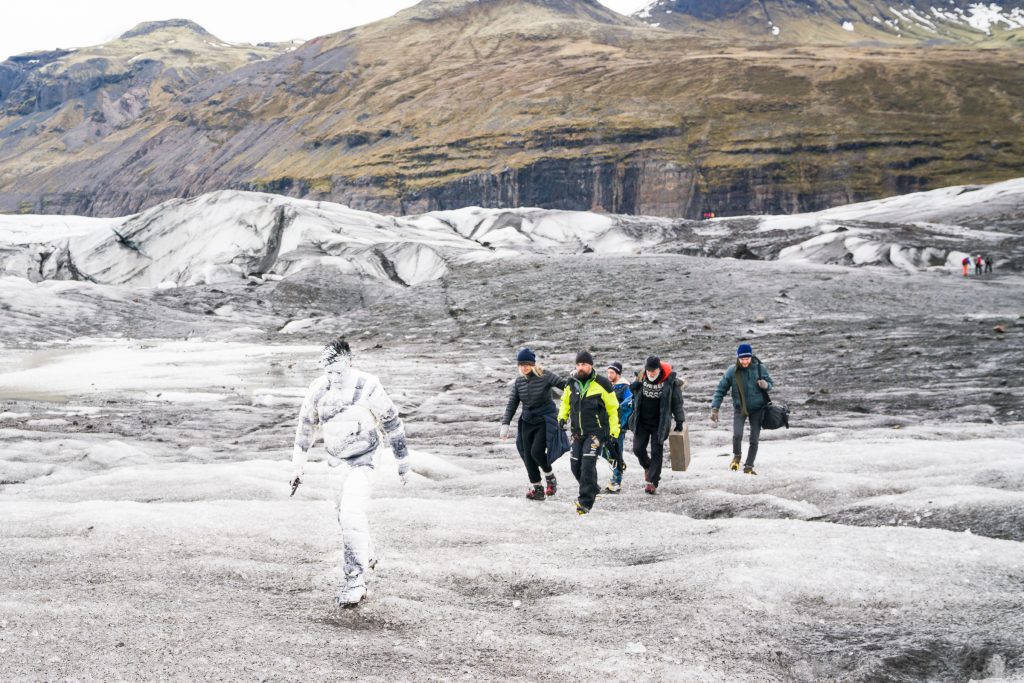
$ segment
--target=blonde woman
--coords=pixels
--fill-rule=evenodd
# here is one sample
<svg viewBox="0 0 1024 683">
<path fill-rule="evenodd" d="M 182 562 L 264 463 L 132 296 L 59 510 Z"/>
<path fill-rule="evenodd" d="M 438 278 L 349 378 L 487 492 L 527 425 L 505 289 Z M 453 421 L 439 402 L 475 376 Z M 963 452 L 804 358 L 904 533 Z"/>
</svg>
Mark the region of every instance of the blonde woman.
<svg viewBox="0 0 1024 683">
<path fill-rule="evenodd" d="M 550 465 L 570 448 L 564 431 L 558 427 L 557 413 L 551 389 L 565 389 L 566 380 L 538 365 L 535 352 L 528 348 L 522 348 L 517 355 L 518 375 L 511 387 L 499 434 L 502 439 L 509 438 L 511 421 L 521 403 L 523 408 L 518 424 L 516 439 L 517 449 L 526 467 L 531 487 L 526 494 L 527 499 L 542 500 L 555 494 L 558 484 Z M 542 472 L 546 483 L 546 488 L 541 479 Z"/>
</svg>

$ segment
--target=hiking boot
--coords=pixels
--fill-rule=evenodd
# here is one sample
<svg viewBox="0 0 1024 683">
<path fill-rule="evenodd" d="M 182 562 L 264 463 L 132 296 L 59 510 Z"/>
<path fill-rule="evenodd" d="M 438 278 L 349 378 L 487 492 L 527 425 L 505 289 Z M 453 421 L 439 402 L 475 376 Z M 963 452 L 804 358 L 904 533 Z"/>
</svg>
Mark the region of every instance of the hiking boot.
<svg viewBox="0 0 1024 683">
<path fill-rule="evenodd" d="M 552 474 L 545 477 L 547 485 L 545 492 L 547 496 L 552 496 L 556 493 L 557 489 L 557 481 L 555 476 L 556 475 Z"/>
<path fill-rule="evenodd" d="M 736 455 L 738 456 L 734 456 L 730 464 L 730 470 L 735 471 L 739 471 L 740 467 L 741 456 Z"/>
<path fill-rule="evenodd" d="M 579 502 L 577 500 L 576 505 L 576 511 L 577 515 L 582 516 L 588 514 L 590 511 L 590 509 L 585 507 Z"/>
<path fill-rule="evenodd" d="M 757 474 L 754 470 L 752 465 L 745 465 L 743 468 L 743 472 L 744 474 L 755 475 Z"/>
<path fill-rule="evenodd" d="M 644 489 L 645 493 L 652 495 L 656 493 L 657 486 L 650 482 L 645 485 Z"/>
<path fill-rule="evenodd" d="M 534 500 L 544 500 L 546 496 L 544 487 L 540 484 L 536 484 L 525 494 L 527 499 Z"/>
<path fill-rule="evenodd" d="M 345 585 L 340 589 L 335 599 L 336 606 L 340 608 L 347 608 L 354 607 L 365 597 L 366 593 L 365 581 L 362 575 L 347 577 Z"/>
<path fill-rule="evenodd" d="M 605 492 L 610 493 L 616 494 L 621 492 L 621 484 L 613 482 L 609 482 L 604 490 Z"/>
</svg>

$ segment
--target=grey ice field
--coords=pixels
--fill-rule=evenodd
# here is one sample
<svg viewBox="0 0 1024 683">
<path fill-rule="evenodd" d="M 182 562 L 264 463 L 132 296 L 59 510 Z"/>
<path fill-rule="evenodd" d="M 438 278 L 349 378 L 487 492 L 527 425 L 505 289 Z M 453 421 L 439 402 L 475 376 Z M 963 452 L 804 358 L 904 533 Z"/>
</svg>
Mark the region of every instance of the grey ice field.
<svg viewBox="0 0 1024 683">
<path fill-rule="evenodd" d="M 0 232 L 0 345 L 0 680 L 66 680 L 923 681 L 1020 680 L 1024 671 L 1024 280 L 1019 272 L 1021 200 L 1004 193 L 968 210 L 917 197 L 922 226 L 871 205 L 830 215 L 690 223 L 574 214 L 501 212 L 393 219 L 259 195 L 216 195 L 167 206 L 143 219 L 67 219 L 35 242 L 11 220 Z M 644 495 L 639 467 L 628 452 L 623 494 L 599 497 L 592 514 L 577 518 L 567 457 L 556 463 L 560 492 L 543 503 L 525 500 L 526 476 L 512 444 L 496 439 L 516 349 L 527 343 L 552 370 L 567 373 L 578 348 L 591 348 L 599 365 L 618 359 L 633 371 L 654 351 L 689 381 L 683 393 L 695 454 L 690 472 L 666 474 L 656 497 Z M 296 497 L 288 498 L 289 458 L 299 405 L 324 341 L 341 333 L 353 343 L 357 366 L 378 375 L 402 411 L 416 477 L 404 490 L 383 450 L 370 517 L 380 557 L 366 601 L 356 610 L 333 609 L 341 551 L 320 448 Z M 757 478 L 727 471 L 730 431 L 707 422 L 711 392 L 740 340 L 749 340 L 776 380 L 775 398 L 791 404 L 793 429 L 763 435 Z M 977 251 L 979 243 L 1003 259 L 991 277 L 962 278 L 957 254 Z"/>
</svg>

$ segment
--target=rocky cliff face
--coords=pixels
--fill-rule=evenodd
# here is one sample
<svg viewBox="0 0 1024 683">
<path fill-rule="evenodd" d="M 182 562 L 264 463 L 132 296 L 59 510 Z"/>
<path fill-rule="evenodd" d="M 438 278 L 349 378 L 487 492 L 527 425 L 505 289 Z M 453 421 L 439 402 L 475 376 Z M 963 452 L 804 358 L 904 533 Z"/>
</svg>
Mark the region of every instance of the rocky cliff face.
<svg viewBox="0 0 1024 683">
<path fill-rule="evenodd" d="M 186 31 L 194 44 L 225 50 L 235 63 L 191 56 L 183 63 L 170 61 L 167 36 L 158 40 L 161 59 L 139 58 L 137 43 L 116 65 L 96 66 L 80 52 L 39 59 L 37 87 L 10 85 L 21 58 L 8 61 L 0 126 L 0 211 L 122 216 L 173 198 L 232 188 L 339 202 L 379 212 L 407 213 L 472 205 L 561 208 L 690 217 L 711 209 L 720 215 L 817 210 L 832 205 L 934 187 L 1024 176 L 1024 142 L 1021 137 L 1022 51 L 937 46 L 897 48 L 735 44 L 658 29 L 612 13 L 591 0 L 433 0 L 411 8 L 386 21 L 315 39 L 270 59 L 247 47 L 241 53 L 211 44 L 213 38 L 182 26 L 162 30 Z M 75 68 L 91 69 L 89 78 L 67 77 Z M 121 39 L 122 46 L 155 33 Z"/>
</svg>

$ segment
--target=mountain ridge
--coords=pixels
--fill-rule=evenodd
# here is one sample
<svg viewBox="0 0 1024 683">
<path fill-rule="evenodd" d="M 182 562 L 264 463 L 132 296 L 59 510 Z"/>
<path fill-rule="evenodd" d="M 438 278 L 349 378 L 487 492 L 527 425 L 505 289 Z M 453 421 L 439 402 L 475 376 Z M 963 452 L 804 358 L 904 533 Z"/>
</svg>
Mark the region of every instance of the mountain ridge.
<svg viewBox="0 0 1024 683">
<path fill-rule="evenodd" d="M 585 15 L 595 4 L 589 1 L 487 0 L 481 3 L 423 3 L 382 21 L 313 39 L 291 50 L 208 72 L 161 95 L 144 112 L 69 144 L 54 113 L 10 111 L 10 97 L 0 97 L 8 112 L 0 122 L 0 210 L 121 216 L 167 200 L 226 188 L 269 192 L 342 203 L 377 212 L 401 214 L 476 205 L 500 207 L 521 206 L 695 217 L 710 209 L 721 215 L 804 211 L 945 185 L 995 181 L 1024 175 L 1024 143 L 1019 136 L 1024 85 L 1018 77 L 1024 52 L 946 46 L 901 48 L 737 44 L 650 27 L 626 17 L 611 23 Z M 426 23 L 416 17 L 439 8 L 451 10 Z"/>
<path fill-rule="evenodd" d="M 1019 0 L 987 5 L 967 0 L 946 0 L 936 3 L 926 0 L 899 0 L 892 2 L 877 0 L 721 0 L 714 2 L 695 0 L 655 0 L 634 13 L 632 17 L 654 26 L 696 34 L 714 34 L 725 37 L 786 42 L 846 44 L 860 42 L 887 44 L 926 43 L 969 44 L 997 47 L 1013 44 L 1020 45 L 1024 34 L 1024 3 Z"/>
</svg>

